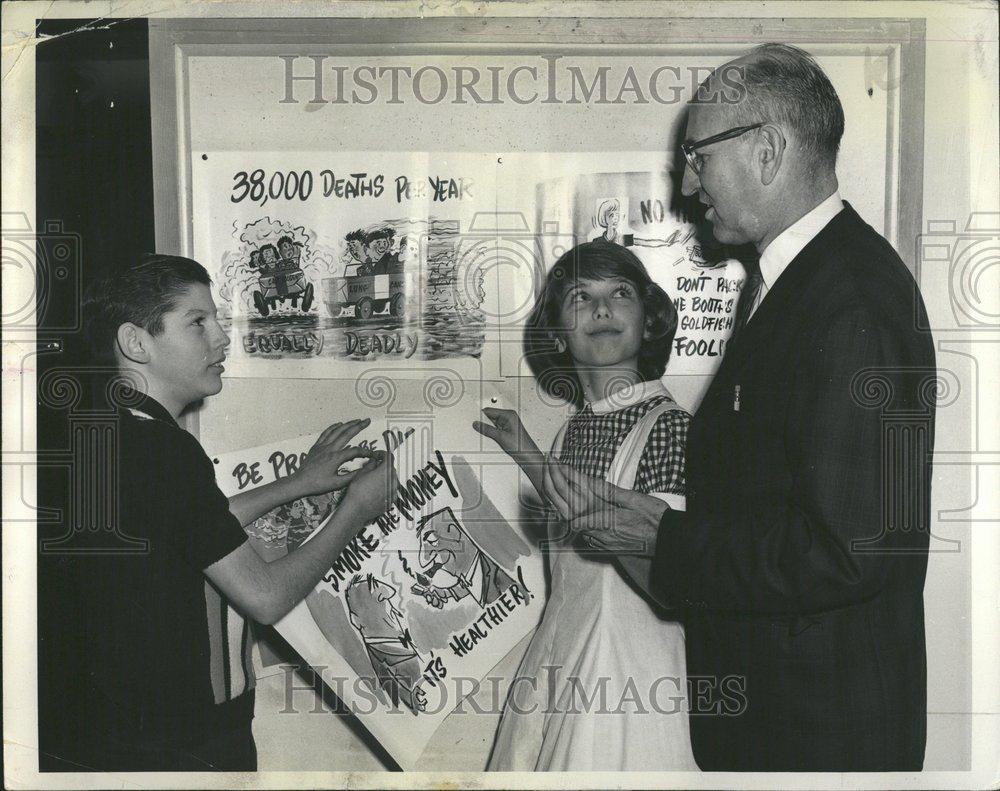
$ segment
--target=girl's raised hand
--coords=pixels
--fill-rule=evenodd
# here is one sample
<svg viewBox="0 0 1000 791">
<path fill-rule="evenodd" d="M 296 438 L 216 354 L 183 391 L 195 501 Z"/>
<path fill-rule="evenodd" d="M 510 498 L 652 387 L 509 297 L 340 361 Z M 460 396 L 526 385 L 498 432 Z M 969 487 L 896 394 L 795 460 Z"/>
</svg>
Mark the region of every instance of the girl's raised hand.
<svg viewBox="0 0 1000 791">
<path fill-rule="evenodd" d="M 525 429 L 517 413 L 508 409 L 484 408 L 483 412 L 493 425 L 478 421 L 473 422 L 473 428 L 479 433 L 493 440 L 509 455 L 516 460 L 539 452 L 537 446 Z"/>
</svg>

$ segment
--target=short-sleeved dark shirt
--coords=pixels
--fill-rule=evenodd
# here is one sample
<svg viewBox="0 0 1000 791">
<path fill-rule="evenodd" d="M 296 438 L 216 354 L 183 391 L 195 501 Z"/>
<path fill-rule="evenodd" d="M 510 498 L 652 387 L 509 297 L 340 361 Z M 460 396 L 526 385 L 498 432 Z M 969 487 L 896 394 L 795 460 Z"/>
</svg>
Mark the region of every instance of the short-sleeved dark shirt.
<svg viewBox="0 0 1000 791">
<path fill-rule="evenodd" d="M 213 465 L 194 437 L 179 427 L 162 405 L 148 398 L 134 408 L 119 411 L 117 470 L 98 462 L 98 474 L 117 476 L 118 514 L 115 524 L 121 534 L 148 543 L 145 551 L 102 552 L 79 560 L 81 600 L 85 633 L 84 682 L 88 684 L 91 738 L 141 743 L 196 744 L 200 740 L 247 726 L 253 715 L 253 678 L 249 625 L 204 574 L 204 570 L 239 547 L 247 537 L 215 481 Z"/>
</svg>

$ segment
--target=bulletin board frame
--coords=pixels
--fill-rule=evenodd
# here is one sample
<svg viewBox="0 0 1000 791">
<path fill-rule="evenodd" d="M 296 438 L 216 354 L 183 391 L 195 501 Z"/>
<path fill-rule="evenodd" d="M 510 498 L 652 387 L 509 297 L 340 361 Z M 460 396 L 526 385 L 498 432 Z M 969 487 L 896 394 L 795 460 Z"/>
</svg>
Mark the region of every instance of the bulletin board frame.
<svg viewBox="0 0 1000 791">
<path fill-rule="evenodd" d="M 193 255 L 191 144 L 192 113 L 189 97 L 189 60 L 194 57 L 236 58 L 250 56 L 291 54 L 347 57 L 398 55 L 469 54 L 598 56 L 602 55 L 662 57 L 702 54 L 713 57 L 735 56 L 760 43 L 779 41 L 801 45 L 817 55 L 848 55 L 864 59 L 887 92 L 884 233 L 913 272 L 915 251 L 904 241 L 916 239 L 921 231 L 923 184 L 925 21 L 921 19 L 801 18 L 576 18 L 507 17 L 496 18 L 357 19 L 353 18 L 269 19 L 178 19 L 150 20 L 150 70 L 156 247 L 159 251 Z M 187 415 L 187 428 L 198 433 L 198 414 Z"/>
</svg>

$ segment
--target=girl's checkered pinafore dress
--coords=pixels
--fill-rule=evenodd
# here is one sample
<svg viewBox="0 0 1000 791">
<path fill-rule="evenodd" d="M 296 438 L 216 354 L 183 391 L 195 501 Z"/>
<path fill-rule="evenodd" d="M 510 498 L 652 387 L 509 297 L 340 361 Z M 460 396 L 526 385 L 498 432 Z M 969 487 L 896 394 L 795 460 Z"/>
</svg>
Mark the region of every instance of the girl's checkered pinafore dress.
<svg viewBox="0 0 1000 791">
<path fill-rule="evenodd" d="M 691 750 L 688 724 L 683 627 L 637 592 L 606 554 L 599 554 L 558 536 L 565 531 L 558 522 L 551 522 L 548 555 L 552 575 L 550 599 L 511 687 L 487 768 L 500 771 L 697 770 Z M 562 461 L 583 472 L 606 479 L 622 487 L 660 496 L 674 508 L 684 508 L 683 453 L 689 415 L 675 403 L 661 383 L 656 381 L 629 387 L 598 403 L 588 405 L 561 430 L 552 450 Z"/>
</svg>

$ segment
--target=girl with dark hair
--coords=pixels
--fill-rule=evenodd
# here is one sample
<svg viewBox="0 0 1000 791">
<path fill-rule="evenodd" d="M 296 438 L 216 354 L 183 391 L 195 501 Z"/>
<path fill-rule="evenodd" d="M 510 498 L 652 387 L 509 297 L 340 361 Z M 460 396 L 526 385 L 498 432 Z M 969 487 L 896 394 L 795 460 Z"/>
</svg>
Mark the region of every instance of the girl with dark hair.
<svg viewBox="0 0 1000 791">
<path fill-rule="evenodd" d="M 609 556 L 584 545 L 561 524 L 551 523 L 546 547 L 551 573 L 551 591 L 544 613 L 510 689 L 488 768 L 505 771 L 696 770 L 689 738 L 683 628 L 631 586 Z M 555 262 L 527 324 L 525 355 L 544 393 L 576 404 L 578 411 L 560 430 L 551 452 L 560 462 L 623 487 L 658 496 L 675 508 L 684 508 L 684 447 L 689 417 L 661 384 L 678 317 L 666 293 L 652 281 L 640 260 L 626 248 L 599 239 L 573 248 Z M 494 440 L 521 468 L 544 498 L 544 458 L 513 410 L 485 409 L 491 424 L 475 423 L 476 430 Z"/>
</svg>

